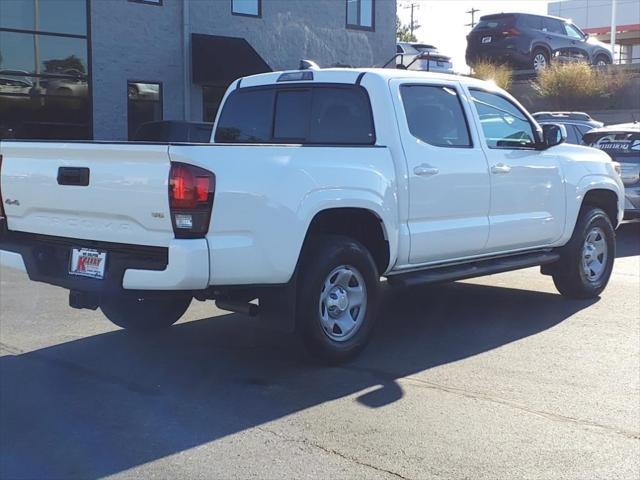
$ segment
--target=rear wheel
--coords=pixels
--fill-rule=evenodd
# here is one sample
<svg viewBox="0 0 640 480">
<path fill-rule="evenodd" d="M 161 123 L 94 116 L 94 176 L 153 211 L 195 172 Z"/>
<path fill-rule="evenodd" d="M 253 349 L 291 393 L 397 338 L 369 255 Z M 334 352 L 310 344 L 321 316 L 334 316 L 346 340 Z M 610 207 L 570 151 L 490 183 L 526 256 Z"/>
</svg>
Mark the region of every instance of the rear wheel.
<svg viewBox="0 0 640 480">
<path fill-rule="evenodd" d="M 595 61 L 595 65 L 599 67 L 604 67 L 611 64 L 611 60 L 608 56 L 604 55 L 598 55 Z"/>
<path fill-rule="evenodd" d="M 549 55 L 546 50 L 539 48 L 533 51 L 532 58 L 532 67 L 535 72 L 541 71 L 548 67 L 550 63 Z"/>
<path fill-rule="evenodd" d="M 568 297 L 585 299 L 597 297 L 605 288 L 612 272 L 615 255 L 615 233 L 610 220 L 603 210 L 593 207 L 584 207 L 581 212 L 572 237 L 570 241 L 562 250 L 562 256 L 553 274 L 554 284 L 561 294 Z"/>
<path fill-rule="evenodd" d="M 100 307 L 105 316 L 116 325 L 129 330 L 140 331 L 154 331 L 167 328 L 179 320 L 186 311 L 193 299 L 189 296 L 179 295 L 155 296 L 117 295 L 107 297 L 101 301 Z"/>
<path fill-rule="evenodd" d="M 378 295 L 379 279 L 375 263 L 371 255 L 363 245 L 347 237 L 326 235 L 313 239 L 305 249 L 298 278 L 297 318 L 299 331 L 308 349 L 322 359 L 331 363 L 337 363 L 345 361 L 357 354 L 366 344 L 373 329 Z"/>
</svg>

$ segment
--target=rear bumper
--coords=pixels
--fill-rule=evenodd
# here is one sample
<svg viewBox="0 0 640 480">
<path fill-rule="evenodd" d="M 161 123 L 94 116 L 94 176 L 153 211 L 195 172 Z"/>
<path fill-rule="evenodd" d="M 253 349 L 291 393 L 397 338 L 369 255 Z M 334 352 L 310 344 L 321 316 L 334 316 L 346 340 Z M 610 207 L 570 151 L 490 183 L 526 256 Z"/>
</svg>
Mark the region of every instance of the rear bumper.
<svg viewBox="0 0 640 480">
<path fill-rule="evenodd" d="M 465 58 L 468 65 L 472 65 L 477 62 L 483 60 L 488 60 L 495 63 L 503 63 L 520 67 L 529 67 L 531 60 L 530 51 L 522 51 L 515 42 L 502 41 L 494 44 L 489 44 L 484 46 L 480 45 L 476 45 L 471 48 L 467 48 Z"/>
<path fill-rule="evenodd" d="M 173 240 L 168 248 L 119 244 L 113 243 L 89 241 L 14 232 L 6 232 L 0 239 L 0 265 L 7 267 L 25 271 L 31 280 L 42 282 L 68 289 L 102 294 L 117 293 L 123 290 L 201 290 L 207 288 L 209 283 L 209 253 L 206 239 Z M 104 279 L 87 278 L 69 274 L 70 251 L 75 247 L 93 248 L 108 253 Z"/>
</svg>

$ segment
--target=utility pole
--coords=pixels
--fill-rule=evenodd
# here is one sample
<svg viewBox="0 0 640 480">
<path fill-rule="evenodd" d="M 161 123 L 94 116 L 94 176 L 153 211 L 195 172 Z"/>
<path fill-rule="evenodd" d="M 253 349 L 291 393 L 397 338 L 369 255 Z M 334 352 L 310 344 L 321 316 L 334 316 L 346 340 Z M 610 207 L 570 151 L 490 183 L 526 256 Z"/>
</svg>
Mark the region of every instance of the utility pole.
<svg viewBox="0 0 640 480">
<path fill-rule="evenodd" d="M 411 34 L 413 35 L 415 30 L 416 30 L 420 27 L 414 19 L 414 10 L 419 8 L 419 4 L 417 3 L 413 3 L 413 2 L 408 5 L 404 7 L 410 9 L 410 24 L 409 26 Z"/>
<path fill-rule="evenodd" d="M 616 0 L 612 0 L 611 15 L 611 31 L 610 33 L 611 39 L 610 41 L 612 52 L 613 63 L 615 63 L 615 59 L 616 37 L 617 30 L 616 17 Z"/>
<path fill-rule="evenodd" d="M 470 14 L 471 16 L 471 22 L 472 23 L 464 25 L 472 28 L 473 29 L 474 28 L 476 24 L 475 19 L 475 14 L 480 11 L 479 9 L 475 9 L 475 7 L 472 7 L 472 9 L 464 13 Z"/>
</svg>

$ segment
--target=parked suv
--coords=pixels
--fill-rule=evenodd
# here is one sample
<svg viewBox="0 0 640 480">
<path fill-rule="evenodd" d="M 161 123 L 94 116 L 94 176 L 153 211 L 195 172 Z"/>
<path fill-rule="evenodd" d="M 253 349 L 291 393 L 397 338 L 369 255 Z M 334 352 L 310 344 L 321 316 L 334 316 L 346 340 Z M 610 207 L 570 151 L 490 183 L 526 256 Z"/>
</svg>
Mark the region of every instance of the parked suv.
<svg viewBox="0 0 640 480">
<path fill-rule="evenodd" d="M 573 24 L 565 19 L 555 17 L 516 13 L 504 13 L 484 16 L 467 37 L 466 61 L 470 66 L 483 59 L 499 63 L 506 63 L 520 69 L 539 71 L 555 61 L 584 61 L 601 67 L 612 63 L 612 56 L 609 46 L 590 37 Z"/>
<path fill-rule="evenodd" d="M 567 143 L 575 144 L 579 145 L 583 143 L 582 138 L 587 132 L 595 128 L 600 128 L 604 126 L 604 123 L 594 120 L 589 114 L 581 112 L 537 112 L 532 115 L 537 122 L 541 125 L 550 124 L 563 124 L 567 133 Z"/>
</svg>

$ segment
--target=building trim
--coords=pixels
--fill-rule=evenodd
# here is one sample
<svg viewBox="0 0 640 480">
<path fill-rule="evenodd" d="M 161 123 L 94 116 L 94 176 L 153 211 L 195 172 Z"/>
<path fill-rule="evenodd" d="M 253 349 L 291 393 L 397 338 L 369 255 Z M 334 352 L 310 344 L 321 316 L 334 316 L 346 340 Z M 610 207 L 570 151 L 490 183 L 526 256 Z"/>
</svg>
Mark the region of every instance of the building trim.
<svg viewBox="0 0 640 480">
<path fill-rule="evenodd" d="M 583 28 L 582 31 L 586 33 L 597 35 L 602 34 L 608 34 L 611 30 L 610 25 L 605 27 Z M 632 31 L 640 31 L 640 24 L 630 24 L 626 25 L 616 25 L 616 32 L 620 33 Z"/>
</svg>

